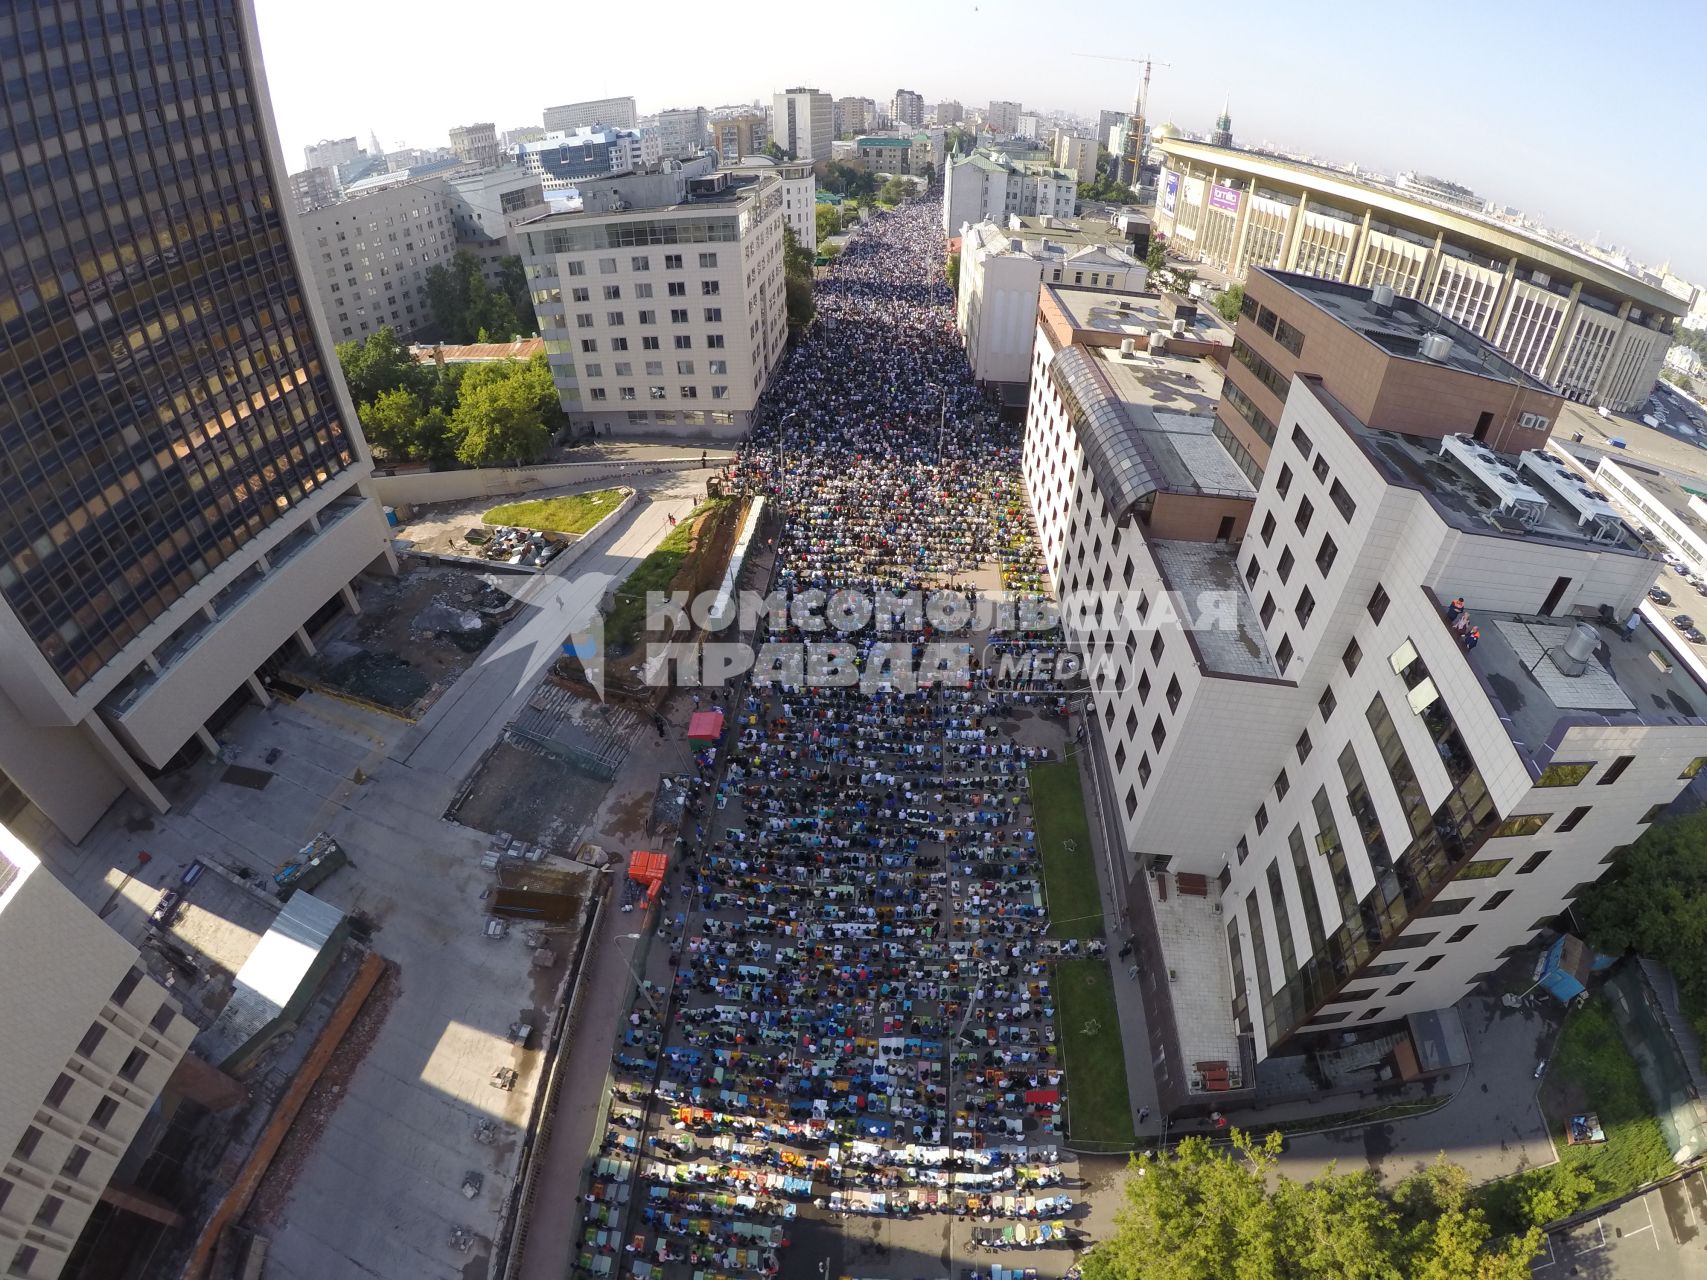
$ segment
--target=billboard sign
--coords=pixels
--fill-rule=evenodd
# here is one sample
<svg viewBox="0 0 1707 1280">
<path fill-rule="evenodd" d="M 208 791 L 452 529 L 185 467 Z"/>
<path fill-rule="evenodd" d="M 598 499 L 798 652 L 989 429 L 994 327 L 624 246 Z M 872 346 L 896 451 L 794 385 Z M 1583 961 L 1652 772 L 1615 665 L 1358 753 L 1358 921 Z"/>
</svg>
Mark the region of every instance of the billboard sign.
<svg viewBox="0 0 1707 1280">
<path fill-rule="evenodd" d="M 1221 184 L 1216 184 L 1210 189 L 1209 204 L 1213 208 L 1236 214 L 1240 206 L 1241 191 Z"/>
<path fill-rule="evenodd" d="M 1170 171 L 1167 175 L 1163 200 L 1163 213 L 1171 218 L 1175 213 L 1180 182 L 1178 173 Z"/>
</svg>

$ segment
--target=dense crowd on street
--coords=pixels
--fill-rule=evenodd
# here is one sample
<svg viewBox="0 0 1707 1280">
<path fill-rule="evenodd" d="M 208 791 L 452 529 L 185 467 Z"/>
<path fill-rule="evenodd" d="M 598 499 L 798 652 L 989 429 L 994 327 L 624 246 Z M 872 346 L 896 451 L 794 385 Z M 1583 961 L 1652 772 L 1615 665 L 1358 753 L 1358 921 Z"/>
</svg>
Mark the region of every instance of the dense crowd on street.
<svg viewBox="0 0 1707 1280">
<path fill-rule="evenodd" d="M 1050 941 L 1025 771 L 1061 749 L 1052 696 L 1034 691 L 942 683 L 913 689 L 776 685 L 759 680 L 716 699 L 727 720 L 703 789 L 703 821 L 686 821 L 658 939 L 668 949 L 670 984 L 640 990 L 618 1046 L 610 1123 L 584 1195 L 582 1274 L 736 1276 L 786 1274 L 789 1238 L 803 1215 L 950 1213 L 996 1225 L 995 1241 L 1059 1240 L 1070 1208 L 1058 1147 L 1065 1100 L 1049 960 L 1079 944 Z M 780 507 L 775 588 L 1045 590 L 1020 478 L 1017 435 L 975 386 L 954 326 L 937 205 L 918 200 L 861 228 L 817 288 L 818 318 L 772 381 L 762 422 L 731 467 L 730 480 Z M 760 639 L 805 639 L 789 625 Z"/>
</svg>

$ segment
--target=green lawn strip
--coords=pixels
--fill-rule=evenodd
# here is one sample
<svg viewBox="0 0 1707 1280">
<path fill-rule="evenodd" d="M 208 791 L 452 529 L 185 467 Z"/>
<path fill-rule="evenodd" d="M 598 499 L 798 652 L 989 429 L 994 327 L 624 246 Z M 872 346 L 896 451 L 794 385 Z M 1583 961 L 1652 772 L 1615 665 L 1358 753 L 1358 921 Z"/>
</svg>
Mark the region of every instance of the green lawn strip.
<svg viewBox="0 0 1707 1280">
<path fill-rule="evenodd" d="M 1033 820 L 1042 862 L 1050 921 L 1049 936 L 1062 939 L 1102 937 L 1103 931 L 1103 909 L 1096 876 L 1086 810 L 1076 763 L 1071 760 L 1031 766 L 1029 772 Z"/>
<path fill-rule="evenodd" d="M 656 549 L 642 560 L 617 591 L 613 607 L 605 622 L 605 644 L 612 653 L 625 653 L 638 639 L 646 624 L 646 597 L 649 592 L 666 592 L 692 549 L 695 523 L 685 519 L 668 533 Z M 708 521 L 715 511 L 734 499 L 722 498 L 700 504 L 697 515 Z"/>
<path fill-rule="evenodd" d="M 1544 1222 L 1615 1200 L 1675 1168 L 1636 1065 L 1604 1000 L 1597 998 L 1568 1016 L 1543 1085 L 1542 1114 L 1560 1154 L 1560 1163 L 1519 1173 L 1485 1186 L 1480 1193 L 1495 1231 L 1513 1233 L 1528 1227 L 1533 1205 Z M 1608 1139 L 1603 1144 L 1570 1146 L 1564 1136 L 1569 1115 L 1581 1111 L 1596 1112 Z M 1585 1174 L 1593 1186 L 1586 1193 L 1576 1186 Z"/>
<path fill-rule="evenodd" d="M 1054 966 L 1054 993 L 1066 1083 L 1068 1133 L 1071 1141 L 1111 1149 L 1129 1149 L 1135 1145 L 1121 1031 L 1110 972 L 1105 959 L 1082 958 L 1058 960 Z"/>
<path fill-rule="evenodd" d="M 621 489 L 610 488 L 587 493 L 506 504 L 488 510 L 482 518 L 484 523 L 491 525 L 509 525 L 574 534 L 584 534 L 619 505 L 624 495 Z"/>
</svg>

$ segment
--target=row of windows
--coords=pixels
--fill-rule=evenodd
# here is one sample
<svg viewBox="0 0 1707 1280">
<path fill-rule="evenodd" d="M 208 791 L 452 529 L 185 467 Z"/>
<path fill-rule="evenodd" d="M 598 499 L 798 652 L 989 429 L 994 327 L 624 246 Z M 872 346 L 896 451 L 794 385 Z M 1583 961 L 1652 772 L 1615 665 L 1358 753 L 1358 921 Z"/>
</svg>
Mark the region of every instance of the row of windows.
<svg viewBox="0 0 1707 1280">
<path fill-rule="evenodd" d="M 693 337 L 689 334 L 677 334 L 672 337 L 673 350 L 693 350 Z M 706 349 L 719 350 L 726 348 L 723 334 L 704 335 Z M 580 339 L 580 351 L 584 354 L 597 354 L 600 350 L 598 338 Z M 641 340 L 641 349 L 648 351 L 661 350 L 661 340 L 655 336 L 643 336 Z M 620 336 L 610 339 L 610 350 L 614 352 L 625 352 L 629 350 L 629 339 Z"/>
<path fill-rule="evenodd" d="M 1279 401 L 1284 402 L 1288 394 L 1289 381 L 1265 359 L 1240 338 L 1235 337 L 1232 350 L 1232 356 L 1253 373 L 1258 379 Z"/>
<path fill-rule="evenodd" d="M 736 217 L 685 217 L 670 219 L 651 219 L 558 228 L 528 233 L 530 255 L 551 255 L 614 248 L 739 241 L 739 223 Z M 603 259 L 600 265 L 601 272 L 607 270 L 615 272 L 615 259 Z"/>
<path fill-rule="evenodd" d="M 608 327 L 622 327 L 626 325 L 626 312 L 613 311 L 605 313 L 605 322 Z M 637 323 L 642 326 L 657 325 L 657 311 L 649 309 L 643 309 L 637 312 Z M 685 324 L 690 322 L 690 311 L 686 308 L 671 308 L 669 321 L 674 324 Z M 595 328 L 596 318 L 592 312 L 576 313 L 576 327 L 584 329 Z M 721 307 L 703 308 L 704 323 L 721 323 L 723 317 Z"/>
</svg>

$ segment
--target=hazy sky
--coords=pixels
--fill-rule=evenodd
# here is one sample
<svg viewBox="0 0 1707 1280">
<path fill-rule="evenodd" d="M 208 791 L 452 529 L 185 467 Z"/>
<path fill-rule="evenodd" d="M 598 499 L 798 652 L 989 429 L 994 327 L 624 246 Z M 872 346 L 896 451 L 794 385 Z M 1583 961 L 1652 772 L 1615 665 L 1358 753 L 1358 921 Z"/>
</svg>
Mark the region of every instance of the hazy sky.
<svg viewBox="0 0 1707 1280">
<path fill-rule="evenodd" d="M 1707 47 L 1707 6 L 1696 1 L 1628 0 L 1613 7 L 1570 0 L 1442 0 L 1411 6 L 1221 0 L 1207 7 L 1123 4 L 1115 0 L 867 0 L 845 7 L 771 3 L 722 6 L 663 0 L 641 5 L 449 0 L 256 0 L 270 84 L 288 164 L 301 166 L 306 142 L 377 132 L 384 145 L 443 145 L 451 125 L 491 119 L 500 129 L 538 123 L 545 105 L 632 93 L 640 111 L 751 101 L 796 84 L 887 101 L 898 86 L 971 105 L 1003 97 L 1044 109 L 1129 109 L 1138 77 L 1135 66 L 1075 54 L 1155 56 L 1149 118 L 1205 131 L 1228 97 L 1236 142 L 1267 142 L 1380 169 L 1414 168 L 1463 183 L 1585 238 L 1597 235 L 1707 285 L 1707 133 L 1699 117 L 1701 62 Z"/>
</svg>

